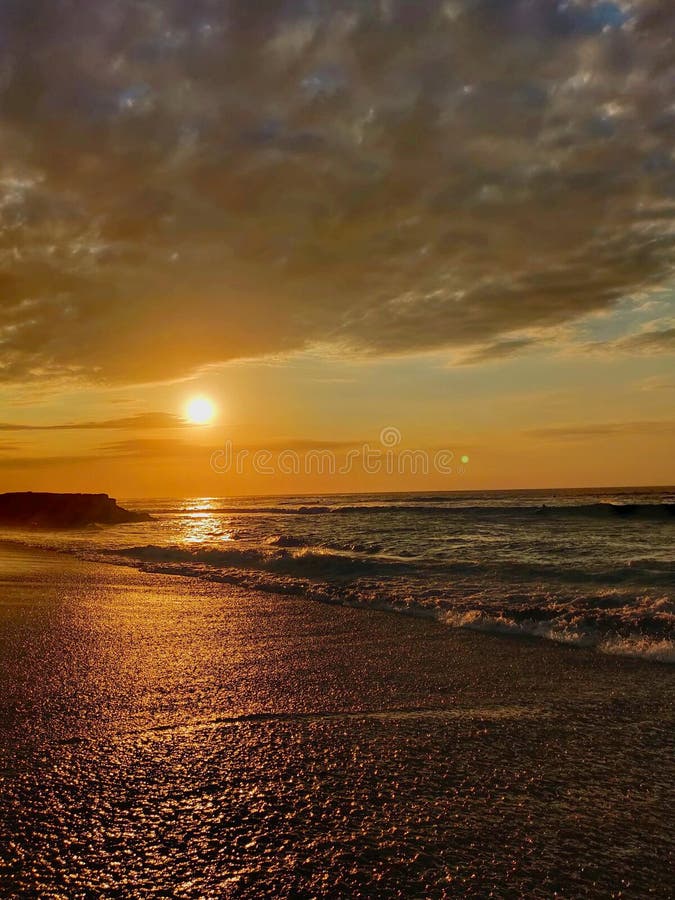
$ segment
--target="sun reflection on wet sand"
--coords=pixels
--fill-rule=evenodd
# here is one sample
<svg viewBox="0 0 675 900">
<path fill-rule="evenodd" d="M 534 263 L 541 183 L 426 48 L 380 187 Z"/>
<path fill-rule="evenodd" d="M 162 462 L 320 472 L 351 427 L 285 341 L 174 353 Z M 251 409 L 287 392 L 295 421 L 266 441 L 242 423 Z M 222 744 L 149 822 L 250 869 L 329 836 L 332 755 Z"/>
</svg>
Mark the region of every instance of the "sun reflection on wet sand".
<svg viewBox="0 0 675 900">
<path fill-rule="evenodd" d="M 176 896 L 211 896 L 235 886 L 238 897 L 327 896 L 355 896 L 411 896 L 501 896 L 506 885 L 513 896 L 618 896 L 628 882 L 635 896 L 658 895 L 664 884 L 673 785 L 668 769 L 672 746 L 668 709 L 674 675 L 664 669 L 656 680 L 651 666 L 579 650 L 450 631 L 432 623 L 248 592 L 217 584 L 30 554 L 0 570 L 0 625 L 8 643 L 0 673 L 0 764 L 6 776 L 0 808 L 0 839 L 12 836 L 0 858 L 0 892 L 5 896 L 101 896 L 115 890 L 137 896 L 154 894 L 159 881 Z"/>
</svg>

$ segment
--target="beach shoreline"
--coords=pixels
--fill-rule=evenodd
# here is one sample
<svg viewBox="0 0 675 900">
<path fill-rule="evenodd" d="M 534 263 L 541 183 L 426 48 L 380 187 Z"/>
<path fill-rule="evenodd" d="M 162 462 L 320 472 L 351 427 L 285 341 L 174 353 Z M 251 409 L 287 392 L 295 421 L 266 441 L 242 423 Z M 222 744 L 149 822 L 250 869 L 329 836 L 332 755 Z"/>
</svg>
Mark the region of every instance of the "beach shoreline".
<svg viewBox="0 0 675 900">
<path fill-rule="evenodd" d="M 175 896 L 311 896 L 329 892 L 334 896 L 485 896 L 487 892 L 605 896 L 668 896 L 672 789 L 674 671 L 669 667 L 541 641 L 466 632 L 425 620 L 248 591 L 186 577 L 159 575 L 4 546 L 0 551 L 0 637 L 3 659 L 0 710 L 0 751 L 5 779 L 1 821 L 0 889 L 9 896 L 91 890 L 105 896 L 117 884 L 145 897 L 170 884 Z"/>
<path fill-rule="evenodd" d="M 94 548 L 77 550 L 68 546 L 42 546 L 32 543 L 36 536 L 51 533 L 35 529 L 31 531 L 0 538 L 0 558 L 7 562 L 12 555 L 36 554 L 83 561 L 105 567 L 133 569 L 151 576 L 187 578 L 190 582 L 201 581 L 211 582 L 235 593 L 253 594 L 291 595 L 300 600 L 340 607 L 421 619 L 460 631 L 563 646 L 572 649 L 587 650 L 624 659 L 637 659 L 653 664 L 674 665 L 675 661 L 675 646 L 671 637 L 656 638 L 652 635 L 636 633 L 604 637 L 593 635 L 583 628 L 563 626 L 528 618 L 514 620 L 482 610 L 454 610 L 450 607 L 443 611 L 435 607 L 371 599 L 363 601 L 350 595 L 344 596 L 315 589 L 310 580 L 305 585 L 306 591 L 288 590 L 286 585 L 246 585 L 246 579 L 224 574 L 216 568 L 198 570 L 187 562 L 183 564 L 171 561 L 172 554 L 185 554 L 184 549 L 166 547 L 167 559 L 162 561 L 162 547 L 135 548 L 134 553 L 145 550 L 152 552 L 149 558 L 126 556 L 124 549 L 106 559 L 109 550 L 98 551 Z M 664 609 L 669 610 L 668 601 L 664 600 Z"/>
</svg>

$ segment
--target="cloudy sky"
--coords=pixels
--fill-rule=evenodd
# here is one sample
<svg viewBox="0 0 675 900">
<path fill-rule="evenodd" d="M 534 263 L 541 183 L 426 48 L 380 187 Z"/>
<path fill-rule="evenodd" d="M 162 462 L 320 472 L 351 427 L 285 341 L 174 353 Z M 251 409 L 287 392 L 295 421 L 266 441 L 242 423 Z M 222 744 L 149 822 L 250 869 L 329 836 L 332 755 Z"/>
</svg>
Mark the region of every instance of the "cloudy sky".
<svg viewBox="0 0 675 900">
<path fill-rule="evenodd" d="M 248 447 L 358 444 L 396 426 L 406 447 L 447 448 L 471 458 L 462 475 L 428 481 L 439 489 L 674 482 L 675 318 L 673 265 L 675 261 L 675 8 L 669 0 L 55 0 L 2 0 L 0 15 L 0 489 L 106 489 L 121 495 L 317 490 L 316 480 L 222 478 L 209 467 L 210 453 L 228 440 Z M 209 396 L 220 412 L 210 428 L 185 426 L 184 406 L 193 395 Z M 410 480 L 350 478 L 324 485 L 334 490 L 414 488 Z"/>
</svg>

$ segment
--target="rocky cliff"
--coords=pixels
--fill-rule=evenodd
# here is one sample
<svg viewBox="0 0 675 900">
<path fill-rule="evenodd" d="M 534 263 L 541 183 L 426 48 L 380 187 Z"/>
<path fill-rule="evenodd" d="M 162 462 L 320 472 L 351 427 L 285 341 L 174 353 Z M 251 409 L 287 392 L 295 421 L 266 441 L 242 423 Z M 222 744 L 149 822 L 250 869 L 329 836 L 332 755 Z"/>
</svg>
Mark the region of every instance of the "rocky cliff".
<svg viewBox="0 0 675 900">
<path fill-rule="evenodd" d="M 114 524 L 149 521 L 152 517 L 144 513 L 131 512 L 120 507 L 117 502 L 106 494 L 69 494 L 24 492 L 0 494 L 0 525 L 54 528 L 75 528 L 93 524 Z"/>
</svg>

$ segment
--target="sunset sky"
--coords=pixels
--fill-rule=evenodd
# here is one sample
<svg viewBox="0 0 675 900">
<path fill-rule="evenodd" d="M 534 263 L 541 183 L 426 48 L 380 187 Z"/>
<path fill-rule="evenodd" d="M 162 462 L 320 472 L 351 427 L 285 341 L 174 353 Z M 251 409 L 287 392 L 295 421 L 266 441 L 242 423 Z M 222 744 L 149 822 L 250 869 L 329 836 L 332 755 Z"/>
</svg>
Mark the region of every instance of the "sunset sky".
<svg viewBox="0 0 675 900">
<path fill-rule="evenodd" d="M 675 226 L 675 6 L 668 0 L 550 2 L 546 0 L 211 0 L 16 0 L 0 4 L 0 490 L 104 491 L 124 497 L 328 491 L 643 485 L 675 483 Z M 470 460 L 450 474 L 217 474 L 209 462 L 218 448 L 327 449 L 340 455 L 378 438 L 385 427 L 399 429 L 402 449 L 449 450 Z M 185 409 L 194 397 L 207 397 L 217 409 L 211 425 L 189 423 Z"/>
</svg>

